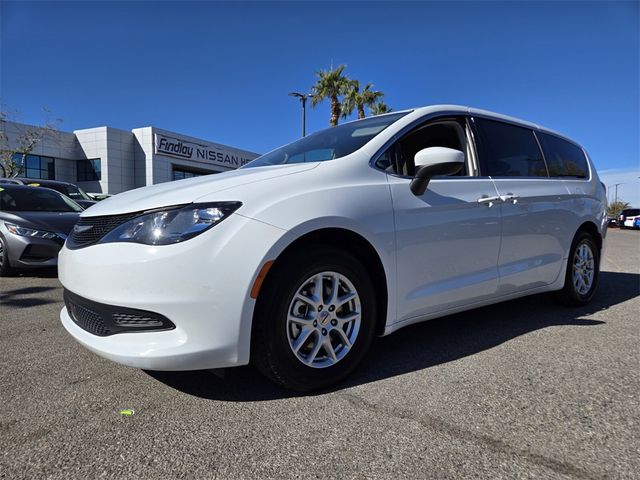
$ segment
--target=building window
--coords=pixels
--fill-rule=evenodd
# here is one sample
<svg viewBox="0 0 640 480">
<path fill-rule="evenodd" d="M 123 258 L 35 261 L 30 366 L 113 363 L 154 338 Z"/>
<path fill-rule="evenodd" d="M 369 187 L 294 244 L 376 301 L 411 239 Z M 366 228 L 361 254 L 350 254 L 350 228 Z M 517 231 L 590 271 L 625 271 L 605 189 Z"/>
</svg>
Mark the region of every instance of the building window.
<svg viewBox="0 0 640 480">
<path fill-rule="evenodd" d="M 219 173 L 214 171 L 203 171 L 195 170 L 179 167 L 174 166 L 172 170 L 172 180 L 179 180 L 187 178 L 191 178 L 204 175 Z"/>
<path fill-rule="evenodd" d="M 36 179 L 55 180 L 55 158 L 29 154 L 26 158 L 26 163 L 23 167 L 20 177 L 24 177 Z M 13 159 L 20 165 L 22 162 L 22 154 L 18 153 L 13 154 Z"/>
<path fill-rule="evenodd" d="M 101 181 L 101 159 L 88 159 L 86 160 L 80 160 L 76 162 L 77 168 L 77 181 L 81 182 L 92 181 Z"/>
</svg>

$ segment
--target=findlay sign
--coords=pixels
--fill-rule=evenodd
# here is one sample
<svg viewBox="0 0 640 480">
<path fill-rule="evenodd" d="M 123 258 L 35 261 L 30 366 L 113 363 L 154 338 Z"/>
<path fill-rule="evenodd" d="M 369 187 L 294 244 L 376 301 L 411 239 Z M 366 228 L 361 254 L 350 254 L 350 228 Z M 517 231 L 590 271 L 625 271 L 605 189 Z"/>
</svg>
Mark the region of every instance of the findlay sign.
<svg viewBox="0 0 640 480">
<path fill-rule="evenodd" d="M 203 145 L 189 142 L 172 137 L 155 133 L 155 153 L 188 160 L 212 162 L 216 164 L 228 167 L 237 168 L 244 165 L 254 159 L 244 156 L 240 151 L 234 151 L 224 150 L 212 145 Z"/>
</svg>

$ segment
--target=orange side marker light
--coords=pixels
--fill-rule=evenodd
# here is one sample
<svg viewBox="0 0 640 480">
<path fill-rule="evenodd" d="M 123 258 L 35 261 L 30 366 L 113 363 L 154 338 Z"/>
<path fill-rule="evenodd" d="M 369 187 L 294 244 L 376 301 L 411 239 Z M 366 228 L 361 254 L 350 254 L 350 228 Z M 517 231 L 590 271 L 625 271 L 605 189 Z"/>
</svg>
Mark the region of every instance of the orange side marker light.
<svg viewBox="0 0 640 480">
<path fill-rule="evenodd" d="M 251 290 L 250 297 L 256 299 L 258 295 L 265 278 L 268 272 L 272 266 L 275 261 L 272 260 L 265 263 L 262 267 L 257 277 Z"/>
</svg>

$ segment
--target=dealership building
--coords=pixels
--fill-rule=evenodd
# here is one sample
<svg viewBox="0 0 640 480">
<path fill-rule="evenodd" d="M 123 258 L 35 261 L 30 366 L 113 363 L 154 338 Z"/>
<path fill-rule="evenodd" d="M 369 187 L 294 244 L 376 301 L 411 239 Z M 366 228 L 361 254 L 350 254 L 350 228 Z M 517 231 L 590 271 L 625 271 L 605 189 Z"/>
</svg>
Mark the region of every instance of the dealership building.
<svg viewBox="0 0 640 480">
<path fill-rule="evenodd" d="M 202 175 L 218 173 L 235 169 L 256 158 L 260 154 L 153 127 L 143 127 L 127 131 L 105 126 L 78 130 L 71 132 L 54 131 L 46 134 L 27 158 L 22 176 L 30 178 L 47 179 L 72 182 L 89 192 L 114 194 L 144 186 Z M 7 138 L 9 149 L 16 149 L 21 135 L 34 127 L 4 120 L 0 126 Z"/>
</svg>

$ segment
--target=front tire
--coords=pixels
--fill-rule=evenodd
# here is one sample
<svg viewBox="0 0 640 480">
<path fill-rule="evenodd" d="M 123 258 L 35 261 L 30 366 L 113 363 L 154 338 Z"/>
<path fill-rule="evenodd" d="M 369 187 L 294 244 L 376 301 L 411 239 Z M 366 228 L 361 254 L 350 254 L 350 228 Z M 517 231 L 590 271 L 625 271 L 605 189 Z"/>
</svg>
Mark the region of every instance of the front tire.
<svg viewBox="0 0 640 480">
<path fill-rule="evenodd" d="M 372 341 L 377 316 L 374 288 L 366 268 L 356 259 L 347 253 L 334 248 L 313 245 L 289 254 L 274 266 L 261 290 L 256 309 L 252 342 L 252 359 L 257 368 L 272 381 L 286 388 L 302 392 L 320 389 L 339 382 L 353 371 L 366 353 Z"/>
<path fill-rule="evenodd" d="M 566 305 L 573 306 L 580 306 L 585 305 L 590 302 L 595 294 L 598 285 L 600 261 L 600 251 L 592 235 L 585 232 L 579 232 L 574 239 L 567 262 L 567 267 L 564 288 L 556 294 L 557 300 Z"/>
<path fill-rule="evenodd" d="M 8 251 L 6 243 L 3 237 L 0 235 L 0 277 L 5 277 L 13 275 L 14 271 L 12 267 L 10 266 L 8 256 Z"/>
</svg>

